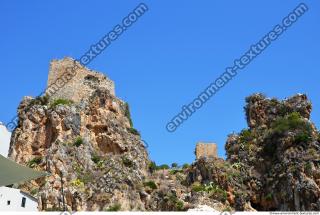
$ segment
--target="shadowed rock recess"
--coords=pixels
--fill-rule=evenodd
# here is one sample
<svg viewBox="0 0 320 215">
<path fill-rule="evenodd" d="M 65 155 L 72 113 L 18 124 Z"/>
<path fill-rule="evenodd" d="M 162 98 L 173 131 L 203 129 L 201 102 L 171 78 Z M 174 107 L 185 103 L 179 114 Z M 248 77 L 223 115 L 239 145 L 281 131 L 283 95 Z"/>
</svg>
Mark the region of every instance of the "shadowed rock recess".
<svg viewBox="0 0 320 215">
<path fill-rule="evenodd" d="M 39 98 L 25 97 L 18 108 L 19 123 L 12 135 L 9 154 L 10 158 L 21 164 L 35 169 L 50 172 L 51 176 L 18 186 L 38 199 L 40 211 L 174 211 L 199 210 L 218 211 L 293 210 L 320 210 L 320 174 L 319 133 L 310 121 L 311 104 L 305 95 L 297 95 L 283 101 L 267 98 L 260 94 L 256 94 L 247 98 L 245 110 L 249 128 L 229 136 L 226 144 L 227 160 L 214 157 L 197 159 L 193 164 L 180 166 L 174 165 L 170 168 L 166 165 L 158 166 L 149 159 L 147 151 L 137 130 L 133 127 L 128 104 L 115 96 L 113 82 L 100 73 L 92 71 L 78 64 L 76 76 L 53 95 Z M 51 62 L 48 84 L 52 85 L 68 66 L 78 63 L 70 58 Z"/>
</svg>

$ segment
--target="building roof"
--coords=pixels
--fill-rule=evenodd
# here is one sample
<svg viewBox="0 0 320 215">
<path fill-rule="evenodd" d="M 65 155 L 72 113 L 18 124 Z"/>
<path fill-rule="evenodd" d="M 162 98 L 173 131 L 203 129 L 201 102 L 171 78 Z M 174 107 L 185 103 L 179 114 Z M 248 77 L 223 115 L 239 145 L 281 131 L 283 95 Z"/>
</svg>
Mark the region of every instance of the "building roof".
<svg viewBox="0 0 320 215">
<path fill-rule="evenodd" d="M 36 171 L 34 170 L 18 164 L 0 155 L 0 186 L 6 186 L 14 184 L 16 184 L 28 181 L 43 177 L 48 175 L 47 173 L 43 172 Z"/>
</svg>

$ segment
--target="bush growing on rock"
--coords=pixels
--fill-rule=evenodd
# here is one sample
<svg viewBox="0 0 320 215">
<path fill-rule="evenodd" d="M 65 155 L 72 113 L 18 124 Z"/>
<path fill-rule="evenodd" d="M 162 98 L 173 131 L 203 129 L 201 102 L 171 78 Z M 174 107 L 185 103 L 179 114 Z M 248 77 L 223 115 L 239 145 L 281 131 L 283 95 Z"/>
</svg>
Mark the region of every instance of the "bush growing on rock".
<svg viewBox="0 0 320 215">
<path fill-rule="evenodd" d="M 101 157 L 96 154 L 93 154 L 91 160 L 96 164 L 97 164 L 101 161 Z"/>
<path fill-rule="evenodd" d="M 122 160 L 122 161 L 125 166 L 130 168 L 134 166 L 134 162 L 128 158 L 127 157 L 123 157 Z"/>
<path fill-rule="evenodd" d="M 165 170 L 170 169 L 169 165 L 165 164 L 162 165 L 157 167 L 158 170 Z"/>
<path fill-rule="evenodd" d="M 31 168 L 33 168 L 40 164 L 42 162 L 42 158 L 40 157 L 36 157 L 34 158 L 28 162 L 28 166 Z"/>
<path fill-rule="evenodd" d="M 306 132 L 306 134 L 311 134 L 309 133 L 313 130 L 312 129 L 309 123 L 304 120 L 298 112 L 294 112 L 286 116 L 278 118 L 271 126 L 272 128 L 272 133 L 280 135 L 284 134 L 285 132 L 294 130 L 298 129 L 304 132 Z"/>
<path fill-rule="evenodd" d="M 305 143 L 310 141 L 311 139 L 312 141 L 311 135 L 305 132 L 300 132 L 302 133 L 298 133 L 295 137 L 295 138 L 294 142 L 299 144 L 300 143 Z"/>
<path fill-rule="evenodd" d="M 247 143 L 253 139 L 251 131 L 248 129 L 243 129 L 240 134 L 240 141 L 244 143 Z"/>
<path fill-rule="evenodd" d="M 203 185 L 199 182 L 194 182 L 196 183 L 193 183 L 191 187 L 192 191 L 196 192 L 200 192 L 205 191 L 205 186 Z"/>
<path fill-rule="evenodd" d="M 139 131 L 137 129 L 130 127 L 132 128 L 128 128 L 128 131 L 133 134 L 139 136 L 141 135 Z"/>
<path fill-rule="evenodd" d="M 153 190 L 157 189 L 157 186 L 155 182 L 153 181 L 148 181 L 144 183 L 144 186 L 151 188 Z"/>
<path fill-rule="evenodd" d="M 170 170 L 170 174 L 173 175 L 178 174 L 176 173 L 181 173 L 184 171 L 180 169 L 172 169 L 174 170 Z"/>
<path fill-rule="evenodd" d="M 128 118 L 131 128 L 133 127 L 133 122 L 131 116 L 130 107 L 128 103 L 125 103 L 125 116 Z"/>
<path fill-rule="evenodd" d="M 117 204 L 119 203 L 115 204 L 111 206 L 106 210 L 109 212 L 116 212 L 121 210 L 121 204 Z"/>
<path fill-rule="evenodd" d="M 264 198 L 268 201 L 270 201 L 274 198 L 273 197 L 272 193 L 270 193 Z"/>
<path fill-rule="evenodd" d="M 176 203 L 176 207 L 177 211 L 184 211 L 184 202 L 180 200 Z"/>
<path fill-rule="evenodd" d="M 175 193 L 169 192 L 164 198 L 164 202 L 165 204 L 163 210 L 166 211 L 185 211 L 185 209 L 184 202 L 178 199 L 178 198 Z"/>
<path fill-rule="evenodd" d="M 47 105 L 49 102 L 49 96 L 45 95 L 43 96 L 39 96 L 35 98 L 35 99 L 30 102 L 30 104 L 31 106 L 36 105 Z"/>
<path fill-rule="evenodd" d="M 80 136 L 76 138 L 73 144 L 74 146 L 78 147 L 82 145 L 83 145 L 84 141 L 82 137 L 81 138 Z"/>
<path fill-rule="evenodd" d="M 210 197 L 214 199 L 218 200 L 222 202 L 226 202 L 227 200 L 227 192 L 219 187 L 217 186 L 213 188 L 210 192 Z"/>
<path fill-rule="evenodd" d="M 153 161 L 149 163 L 148 167 L 150 172 L 153 173 L 156 169 L 157 171 L 157 166 L 155 162 Z"/>
<path fill-rule="evenodd" d="M 100 167 L 100 169 L 104 167 L 104 160 L 101 158 L 102 157 L 96 154 L 93 154 L 91 158 L 92 161 L 96 164 L 99 169 Z"/>
<path fill-rule="evenodd" d="M 189 168 L 190 166 L 190 165 L 186 163 L 184 164 L 183 164 L 182 168 L 185 169 Z"/>
<path fill-rule="evenodd" d="M 177 168 L 178 166 L 178 164 L 176 163 L 172 163 L 171 166 L 173 168 Z"/>
<path fill-rule="evenodd" d="M 30 192 L 31 195 L 34 196 L 38 194 L 39 192 L 39 188 L 33 188 Z"/>
<path fill-rule="evenodd" d="M 59 105 L 69 105 L 73 104 L 73 101 L 65 99 L 57 99 L 53 101 L 50 107 L 53 108 L 54 108 Z"/>
</svg>

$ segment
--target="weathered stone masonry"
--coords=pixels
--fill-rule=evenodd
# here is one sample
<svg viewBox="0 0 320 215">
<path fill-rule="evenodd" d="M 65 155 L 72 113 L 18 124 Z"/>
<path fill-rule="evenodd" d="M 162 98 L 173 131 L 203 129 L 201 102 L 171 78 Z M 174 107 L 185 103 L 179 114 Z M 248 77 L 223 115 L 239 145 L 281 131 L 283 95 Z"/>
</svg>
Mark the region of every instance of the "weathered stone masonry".
<svg viewBox="0 0 320 215">
<path fill-rule="evenodd" d="M 57 99 L 62 98 L 71 100 L 75 102 L 79 102 L 86 97 L 96 90 L 96 86 L 103 87 L 110 91 L 111 95 L 115 95 L 115 89 L 114 82 L 102 74 L 91 70 L 83 66 L 78 62 L 71 58 L 65 58 L 61 60 L 55 60 L 51 61 L 49 74 L 48 81 L 48 88 L 46 92 L 50 97 L 50 99 Z M 74 72 L 67 72 L 72 70 L 69 68 L 75 68 Z"/>
<path fill-rule="evenodd" d="M 217 158 L 217 145 L 213 143 L 205 143 L 199 142 L 196 146 L 196 152 L 195 150 L 197 160 L 201 158 Z"/>
</svg>

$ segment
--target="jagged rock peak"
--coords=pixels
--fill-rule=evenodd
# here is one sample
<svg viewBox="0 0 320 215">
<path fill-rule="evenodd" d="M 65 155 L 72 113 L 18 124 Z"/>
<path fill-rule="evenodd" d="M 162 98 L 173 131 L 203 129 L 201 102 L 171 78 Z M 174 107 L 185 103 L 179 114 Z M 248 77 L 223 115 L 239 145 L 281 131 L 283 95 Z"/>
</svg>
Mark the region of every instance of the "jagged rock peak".
<svg viewBox="0 0 320 215">
<path fill-rule="evenodd" d="M 272 211 L 276 210 L 287 211 L 319 211 L 320 205 L 320 135 L 317 129 L 310 119 L 311 108 L 312 106 L 306 95 L 298 94 L 282 101 L 275 99 L 270 99 L 260 94 L 255 94 L 247 98 L 247 104 L 245 108 L 248 121 L 249 129 L 244 129 L 237 134 L 233 134 L 229 136 L 225 147 L 227 152 L 227 160 L 234 166 L 240 169 L 246 175 L 242 179 L 243 184 L 247 187 L 248 195 L 251 205 L 256 209 L 260 211 Z"/>
<path fill-rule="evenodd" d="M 297 94 L 293 96 L 283 100 L 279 100 L 275 98 L 267 98 L 264 94 L 258 93 L 250 96 L 246 98 L 246 104 L 245 109 L 248 126 L 251 128 L 256 127 L 264 126 L 268 126 L 278 117 L 284 116 L 288 114 L 293 112 L 297 112 L 303 117 L 310 120 L 310 114 L 312 109 L 312 105 L 305 94 Z"/>
</svg>

